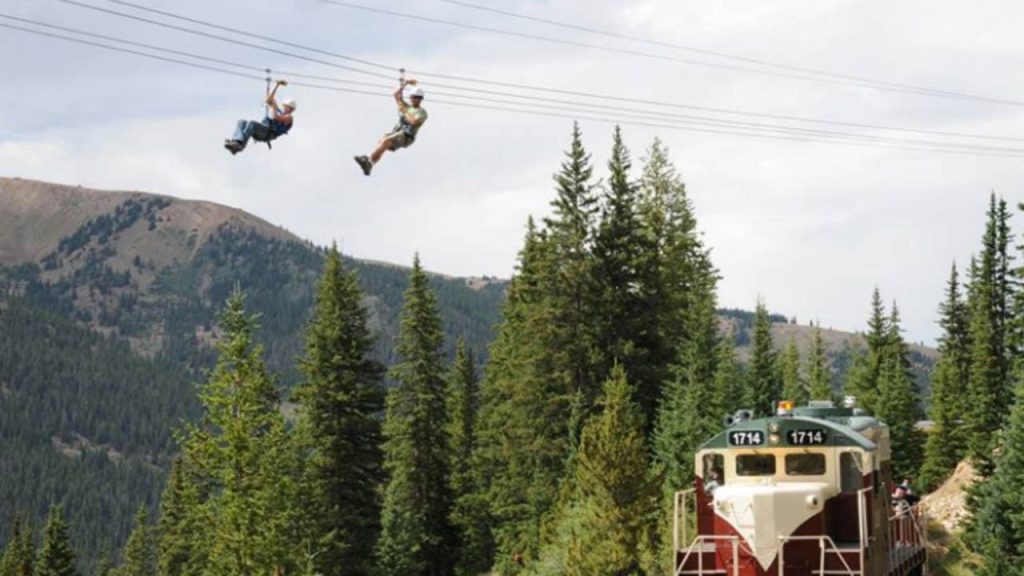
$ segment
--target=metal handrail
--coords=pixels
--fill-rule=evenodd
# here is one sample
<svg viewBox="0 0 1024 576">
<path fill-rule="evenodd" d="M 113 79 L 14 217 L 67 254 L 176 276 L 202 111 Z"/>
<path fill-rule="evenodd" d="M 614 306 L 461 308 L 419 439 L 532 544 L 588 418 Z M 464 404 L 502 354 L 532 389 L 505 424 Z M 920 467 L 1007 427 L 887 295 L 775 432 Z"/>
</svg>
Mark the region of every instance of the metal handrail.
<svg viewBox="0 0 1024 576">
<path fill-rule="evenodd" d="M 845 572 L 837 571 L 829 571 L 829 573 L 838 574 L 846 574 L 849 576 L 863 576 L 863 562 L 858 571 L 854 571 L 846 560 L 842 552 L 836 545 L 830 536 L 824 535 L 817 536 L 779 536 L 778 569 L 778 576 L 784 576 L 784 556 L 785 544 L 792 541 L 818 541 L 821 552 L 820 557 L 820 565 L 819 574 L 826 574 L 825 563 L 826 553 L 835 553 L 845 568 Z"/>
<path fill-rule="evenodd" d="M 685 574 L 696 576 L 702 576 L 705 574 L 728 574 L 729 570 L 713 568 L 705 570 L 703 561 L 705 544 L 709 541 L 713 543 L 719 541 L 729 541 L 732 546 L 732 576 L 739 576 L 739 537 L 734 535 L 697 535 L 678 565 L 674 573 L 675 576 L 681 576 Z M 698 567 L 696 571 L 690 570 L 684 570 L 687 563 L 694 550 L 699 544 L 700 550 L 697 557 Z"/>
</svg>

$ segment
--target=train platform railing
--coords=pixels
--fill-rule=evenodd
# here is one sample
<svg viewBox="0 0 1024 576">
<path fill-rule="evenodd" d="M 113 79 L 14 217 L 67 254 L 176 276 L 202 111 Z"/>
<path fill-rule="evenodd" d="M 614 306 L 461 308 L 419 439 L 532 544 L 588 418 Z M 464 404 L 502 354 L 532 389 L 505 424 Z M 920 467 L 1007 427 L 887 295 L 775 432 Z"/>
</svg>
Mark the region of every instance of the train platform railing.
<svg viewBox="0 0 1024 576">
<path fill-rule="evenodd" d="M 817 542 L 820 550 L 819 561 L 819 567 L 815 574 L 841 576 L 863 576 L 863 547 L 859 550 L 845 550 L 838 547 L 831 537 L 824 535 L 817 536 L 779 536 L 778 569 L 778 576 L 785 576 L 786 572 L 785 552 L 786 544 L 793 542 Z M 851 552 L 858 553 L 860 560 L 855 569 L 846 558 L 844 554 L 848 554 Z M 828 560 L 830 555 L 838 559 L 839 567 L 830 568 Z"/>
<path fill-rule="evenodd" d="M 905 563 L 909 565 L 916 565 L 926 559 L 928 542 L 927 523 L 927 506 L 920 502 L 912 506 L 903 501 L 898 501 L 893 506 L 888 525 L 890 550 L 890 556 L 895 559 L 896 563 Z M 925 560 L 922 565 L 922 574 L 927 574 L 927 563 Z M 899 572 L 901 567 L 897 567 Z"/>
<path fill-rule="evenodd" d="M 739 576 L 740 572 L 739 552 L 741 544 L 738 537 L 734 535 L 697 535 L 694 540 L 687 548 L 682 558 L 678 563 L 675 572 L 675 576 L 711 576 L 715 575 L 734 576 Z M 730 545 L 732 562 L 731 568 L 720 568 L 713 560 L 710 566 L 705 566 L 705 554 L 709 552 L 716 556 L 719 550 L 718 544 L 726 541 Z M 691 560 L 696 553 L 696 566 L 690 568 Z"/>
</svg>

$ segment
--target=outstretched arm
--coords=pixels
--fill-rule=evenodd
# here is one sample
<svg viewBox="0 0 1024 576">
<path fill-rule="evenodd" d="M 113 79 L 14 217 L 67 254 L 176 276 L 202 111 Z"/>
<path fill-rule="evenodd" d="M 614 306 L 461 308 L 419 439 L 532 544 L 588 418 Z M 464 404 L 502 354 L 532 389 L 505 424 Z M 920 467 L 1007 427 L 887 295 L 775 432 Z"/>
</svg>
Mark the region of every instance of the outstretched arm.
<svg viewBox="0 0 1024 576">
<path fill-rule="evenodd" d="M 404 114 L 408 106 L 403 99 L 403 91 L 407 83 L 403 78 L 400 85 L 393 95 L 397 105 L 400 112 Z"/>
<path fill-rule="evenodd" d="M 278 80 L 271 91 L 267 96 L 265 101 L 267 106 L 271 107 L 276 112 L 278 108 L 276 100 L 276 93 L 279 87 L 283 86 L 287 86 L 287 81 L 283 80 Z"/>
</svg>

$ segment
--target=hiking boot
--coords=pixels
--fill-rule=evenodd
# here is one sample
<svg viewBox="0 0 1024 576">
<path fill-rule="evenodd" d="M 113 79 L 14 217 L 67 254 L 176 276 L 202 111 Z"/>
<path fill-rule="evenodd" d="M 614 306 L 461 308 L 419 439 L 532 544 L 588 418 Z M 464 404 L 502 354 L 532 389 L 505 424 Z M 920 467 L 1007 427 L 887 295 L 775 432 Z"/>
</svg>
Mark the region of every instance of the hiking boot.
<svg viewBox="0 0 1024 576">
<path fill-rule="evenodd" d="M 373 163 L 369 159 L 367 156 L 355 156 L 354 159 L 359 165 L 366 176 L 370 176 L 373 167 Z"/>
<path fill-rule="evenodd" d="M 244 148 L 243 143 L 237 140 L 225 140 L 224 147 L 228 150 L 234 155 L 243 150 Z"/>
</svg>

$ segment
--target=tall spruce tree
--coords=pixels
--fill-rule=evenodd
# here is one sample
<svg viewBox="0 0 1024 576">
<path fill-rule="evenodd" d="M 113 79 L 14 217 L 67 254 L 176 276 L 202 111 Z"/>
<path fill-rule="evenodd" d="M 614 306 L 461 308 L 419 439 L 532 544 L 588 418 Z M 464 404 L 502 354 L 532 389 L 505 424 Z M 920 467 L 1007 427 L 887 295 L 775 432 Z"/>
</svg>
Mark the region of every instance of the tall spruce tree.
<svg viewBox="0 0 1024 576">
<path fill-rule="evenodd" d="M 142 505 L 135 516 L 133 522 L 133 529 L 124 547 L 122 555 L 122 563 L 114 572 L 116 576 L 152 576 L 156 574 L 158 569 L 156 544 L 146 508 Z"/>
<path fill-rule="evenodd" d="M 1011 362 L 1008 351 L 1008 311 L 1012 297 L 1009 275 L 1008 236 L 1008 215 L 1005 201 L 997 201 L 994 193 L 990 199 L 987 224 L 983 237 L 981 255 L 972 267 L 967 306 L 971 364 L 968 386 L 969 400 L 964 422 L 969 454 L 981 473 L 990 474 L 997 432 L 1003 425 L 1011 400 L 1009 392 L 1012 388 L 1009 381 Z"/>
<path fill-rule="evenodd" d="M 764 301 L 759 299 L 756 307 L 754 327 L 753 349 L 748 375 L 748 397 L 752 408 L 758 416 L 774 414 L 774 402 L 780 398 L 782 388 L 777 363 L 777 354 L 774 349 L 771 331 L 771 321 Z"/>
<path fill-rule="evenodd" d="M 943 331 L 938 348 L 939 357 L 931 381 L 931 391 L 928 415 L 934 426 L 928 433 L 924 451 L 924 459 L 917 483 L 926 491 L 931 491 L 944 481 L 964 456 L 965 442 L 961 422 L 963 403 L 957 400 L 968 386 L 970 363 L 966 308 L 961 296 L 957 267 L 953 264 L 948 282 L 945 301 L 940 305 L 940 325 Z"/>
<path fill-rule="evenodd" d="M 486 572 L 489 568 L 492 554 L 487 503 L 480 495 L 480 480 L 473 465 L 473 460 L 476 443 L 475 438 L 479 405 L 478 375 L 472 352 L 467 347 L 465 339 L 460 338 L 456 348 L 456 355 L 447 379 L 448 438 L 450 453 L 450 486 L 454 502 L 450 520 L 458 532 L 460 544 L 458 560 L 455 573 L 461 576 L 471 576 Z"/>
<path fill-rule="evenodd" d="M 889 426 L 892 452 L 892 468 L 895 477 L 910 477 L 917 472 L 921 464 L 921 452 L 922 440 L 916 426 L 920 416 L 919 397 L 910 369 L 909 349 L 902 337 L 899 310 L 894 302 L 889 318 L 886 323 L 885 344 L 882 350 L 875 415 Z"/>
<path fill-rule="evenodd" d="M 805 405 L 809 398 L 809 392 L 800 370 L 801 364 L 799 351 L 795 339 L 791 337 L 781 357 L 780 362 L 783 387 L 782 394 L 783 398 L 793 401 L 798 405 Z"/>
<path fill-rule="evenodd" d="M 207 558 L 203 571 L 238 574 L 277 569 L 291 571 L 299 564 L 295 509 L 298 466 L 296 449 L 281 414 L 277 388 L 263 361 L 261 347 L 255 343 L 256 319 L 245 312 L 243 293 L 236 289 L 228 300 L 219 322 L 223 335 L 217 344 L 219 354 L 216 366 L 199 392 L 205 414 L 200 424 L 187 426 L 183 436 L 183 452 L 185 460 L 195 466 L 194 473 L 207 483 L 209 497 L 201 503 L 198 513 L 204 523 L 195 525 L 202 531 L 201 550 L 191 551 Z"/>
<path fill-rule="evenodd" d="M 1018 392 L 1007 426 L 1001 436 L 1001 448 L 995 460 L 994 472 L 975 488 L 972 515 L 967 534 L 971 547 L 983 557 L 983 568 L 977 573 L 981 576 L 1024 576 L 1024 499 L 1022 495 L 1024 484 L 1024 387 L 1018 382 Z"/>
<path fill-rule="evenodd" d="M 307 327 L 306 351 L 298 366 L 306 378 L 295 394 L 302 407 L 300 425 L 308 451 L 303 486 L 304 514 L 311 530 L 307 547 L 314 569 L 325 576 L 364 576 L 374 572 L 373 554 L 380 529 L 380 509 L 378 487 L 383 480 L 380 418 L 384 410 L 383 366 L 371 357 L 374 341 L 367 324 L 367 311 L 361 302 L 363 296 L 355 271 L 345 271 L 337 246 L 332 246 L 326 256 L 323 274 L 317 288 L 313 316 Z"/>
<path fill-rule="evenodd" d="M 0 558 L 0 576 L 31 576 L 33 572 L 33 564 L 36 551 L 33 531 L 31 523 L 26 516 L 20 513 L 16 513 L 13 520 L 8 541 Z"/>
<path fill-rule="evenodd" d="M 656 571 L 655 549 L 660 479 L 652 476 L 647 463 L 642 415 L 632 398 L 633 394 L 623 369 L 616 365 L 606 383 L 599 405 L 602 412 L 587 422 L 584 428 L 575 472 L 577 479 L 575 484 L 580 515 L 579 530 L 567 550 L 565 574 L 572 576 L 588 576 L 596 574 L 641 574 Z"/>
<path fill-rule="evenodd" d="M 541 544 L 541 528 L 559 497 L 560 485 L 570 449 L 570 422 L 573 418 L 573 400 L 577 395 L 564 380 L 550 377 L 549 344 L 553 339 L 552 309 L 543 284 L 550 265 L 550 244 L 545 233 L 537 230 L 530 218 L 516 274 L 510 283 L 506 300 L 481 387 L 481 406 L 477 436 L 478 448 L 473 460 L 477 476 L 483 480 L 482 495 L 489 504 L 495 550 L 494 567 L 501 572 L 515 572 L 538 557 Z"/>
<path fill-rule="evenodd" d="M 871 315 L 868 321 L 868 330 L 865 336 L 867 347 L 866 353 L 857 356 L 847 376 L 847 380 L 844 386 L 845 392 L 856 397 L 859 405 L 871 413 L 877 413 L 877 401 L 881 366 L 887 341 L 888 326 L 884 307 L 879 289 L 876 287 L 872 294 Z"/>
<path fill-rule="evenodd" d="M 825 343 L 820 325 L 815 325 L 810 348 L 806 364 L 809 383 L 808 400 L 834 400 L 835 395 L 831 387 L 831 372 L 829 366 L 827 343 Z"/>
<path fill-rule="evenodd" d="M 161 514 L 157 525 L 158 537 L 158 571 L 161 576 L 198 576 L 206 565 L 207 553 L 206 529 L 212 521 L 206 516 L 207 510 L 202 504 L 206 502 L 208 496 L 206 480 L 198 477 L 195 468 L 186 455 L 180 455 L 174 459 L 161 499 Z"/>
<path fill-rule="evenodd" d="M 642 228 L 639 212 L 639 187 L 631 175 L 632 163 L 619 127 L 614 132 L 611 158 L 608 163 L 609 177 L 593 249 L 594 263 L 592 270 L 595 308 L 594 313 L 598 323 L 596 342 L 604 360 L 599 366 L 599 373 L 608 373 L 615 362 L 621 363 L 635 389 L 641 410 L 648 422 L 652 422 L 659 397 L 659 371 L 650 361 L 650 348 L 645 345 L 650 337 L 648 311 L 645 306 L 643 256 L 654 247 Z"/>
<path fill-rule="evenodd" d="M 449 450 L 446 432 L 448 421 L 445 399 L 445 381 L 442 357 L 443 333 L 436 299 L 417 254 L 410 274 L 409 287 L 405 292 L 397 348 L 399 361 L 389 373 L 399 383 L 388 395 L 384 437 L 385 468 L 389 476 L 384 491 L 381 535 L 377 551 L 379 569 L 385 574 L 435 576 L 451 574 L 454 568 L 458 534 L 451 523 L 452 497 L 449 482 Z"/>
<path fill-rule="evenodd" d="M 63 508 L 57 504 L 50 507 L 48 519 L 43 531 L 42 543 L 34 563 L 33 570 L 33 576 L 73 576 L 77 574 L 76 563 L 76 557 L 71 545 L 67 524 L 63 516 Z"/>
</svg>

